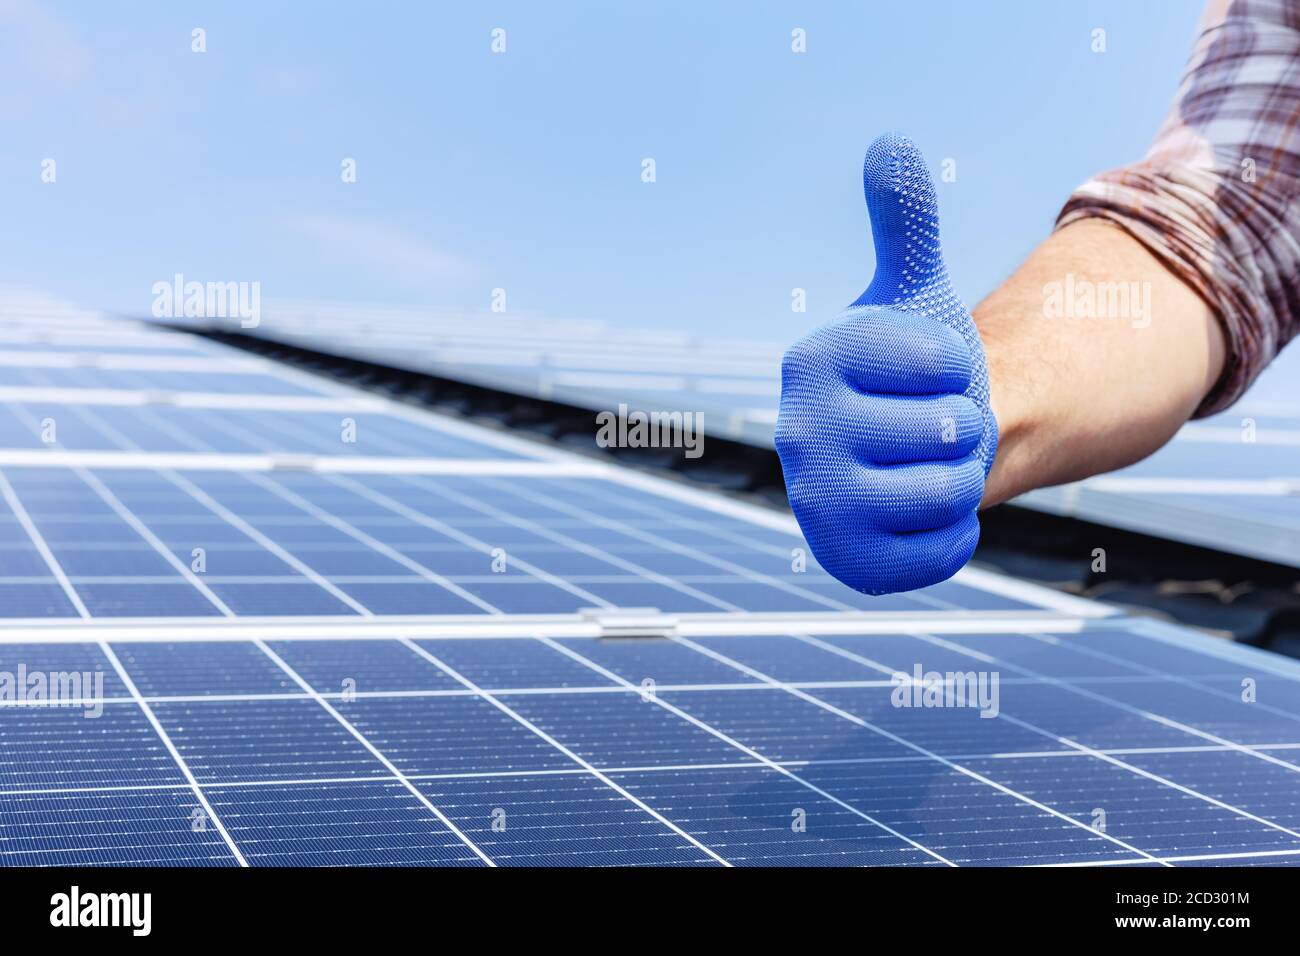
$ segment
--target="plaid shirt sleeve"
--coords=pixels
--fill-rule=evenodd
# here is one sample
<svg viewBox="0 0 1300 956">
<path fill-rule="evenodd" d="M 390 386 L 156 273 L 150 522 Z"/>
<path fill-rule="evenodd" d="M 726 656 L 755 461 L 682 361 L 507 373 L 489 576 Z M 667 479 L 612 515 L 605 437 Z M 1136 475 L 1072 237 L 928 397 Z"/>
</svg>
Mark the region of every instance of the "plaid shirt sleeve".
<svg viewBox="0 0 1300 956">
<path fill-rule="evenodd" d="M 1058 218 L 1057 227 L 1091 216 L 1111 221 L 1145 245 L 1205 299 L 1221 322 L 1228 347 L 1223 375 L 1196 412 L 1198 417 L 1222 410 L 1237 400 L 1274 356 L 1300 329 L 1300 118 L 1300 0 L 1211 0 L 1173 107 L 1144 161 L 1091 178 L 1073 193 Z"/>
</svg>

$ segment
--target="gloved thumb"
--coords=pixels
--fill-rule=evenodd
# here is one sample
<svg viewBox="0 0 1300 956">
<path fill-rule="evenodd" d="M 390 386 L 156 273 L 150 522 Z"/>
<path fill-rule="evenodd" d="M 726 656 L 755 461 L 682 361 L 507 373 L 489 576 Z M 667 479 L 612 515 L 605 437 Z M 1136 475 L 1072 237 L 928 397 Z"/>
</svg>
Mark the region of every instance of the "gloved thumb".
<svg viewBox="0 0 1300 956">
<path fill-rule="evenodd" d="M 934 184 L 920 151 L 910 139 L 898 133 L 881 134 L 869 147 L 864 162 L 863 178 L 876 258 L 876 269 L 872 283 L 852 306 L 874 305 L 886 306 L 917 301 L 915 307 L 924 308 L 925 294 L 935 286 L 946 286 L 948 277 L 940 248 L 938 209 Z"/>
</svg>

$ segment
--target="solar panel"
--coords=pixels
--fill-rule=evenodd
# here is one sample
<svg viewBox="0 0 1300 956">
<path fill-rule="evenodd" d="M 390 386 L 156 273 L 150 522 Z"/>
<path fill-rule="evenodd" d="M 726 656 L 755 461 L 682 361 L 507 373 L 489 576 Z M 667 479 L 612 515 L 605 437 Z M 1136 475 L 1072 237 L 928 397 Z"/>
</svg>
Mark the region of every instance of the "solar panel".
<svg viewBox="0 0 1300 956">
<path fill-rule="evenodd" d="M 702 413 L 708 435 L 771 448 L 777 408 L 781 343 L 707 340 L 677 333 L 619 329 L 605 324 L 493 315 L 488 323 L 472 317 L 304 303 L 282 303 L 270 309 L 259 327 L 247 331 L 230 322 L 223 327 L 298 346 L 596 410 L 615 409 L 622 401 L 646 409 L 685 408 Z M 1300 405 L 1293 394 L 1300 353 L 1285 352 L 1258 381 L 1245 401 L 1227 412 L 1187 426 L 1164 449 L 1128 469 L 1058 488 L 1038 489 L 1015 500 L 1021 506 L 1300 567 Z"/>
<path fill-rule="evenodd" d="M 815 565 L 789 516 L 381 400 L 198 340 L 126 326 L 141 355 L 200 353 L 216 376 L 275 379 L 283 391 L 212 391 L 210 381 L 157 364 L 128 383 L 34 382 L 4 392 L 0 446 L 0 860 L 11 864 L 364 865 L 1153 865 L 1300 862 L 1300 664 L 973 568 L 927 590 L 873 599 L 844 589 Z M 56 334 L 78 354 L 114 337 L 94 317 L 78 313 Z M 46 304 L 44 336 L 61 326 Z"/>
<path fill-rule="evenodd" d="M 234 319 L 167 319 L 168 324 L 216 328 L 425 374 L 433 374 L 504 391 L 598 410 L 613 408 L 629 398 L 655 408 L 687 407 L 705 413 L 710 435 L 769 446 L 776 413 L 780 360 L 784 347 L 780 342 L 703 338 L 669 330 L 627 329 L 592 320 L 560 320 L 513 313 L 483 315 L 415 312 L 381 307 L 360 309 L 341 305 L 285 302 L 268 308 L 255 328 L 244 328 Z"/>
</svg>

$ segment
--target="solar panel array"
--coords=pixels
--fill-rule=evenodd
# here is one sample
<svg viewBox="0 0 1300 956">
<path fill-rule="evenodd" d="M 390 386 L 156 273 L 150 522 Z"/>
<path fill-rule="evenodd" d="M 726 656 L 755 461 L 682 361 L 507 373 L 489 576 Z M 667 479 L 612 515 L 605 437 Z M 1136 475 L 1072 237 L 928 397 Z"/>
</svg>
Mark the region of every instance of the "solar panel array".
<svg viewBox="0 0 1300 956">
<path fill-rule="evenodd" d="M 598 410 L 611 409 L 631 398 L 649 408 L 684 408 L 704 412 L 710 435 L 769 446 L 775 421 L 782 343 L 741 339 L 706 338 L 672 330 L 627 329 L 596 320 L 553 319 L 515 313 L 442 313 L 318 303 L 266 302 L 257 325 L 246 328 L 238 318 L 176 318 L 165 322 L 246 334 L 348 358 L 358 358 L 386 366 L 440 376 L 509 392 Z"/>
<path fill-rule="evenodd" d="M 748 864 L 1061 865 L 1293 864 L 1300 861 L 1300 665 L 975 569 L 927 590 L 875 599 L 847 591 L 814 565 L 790 517 L 540 446 L 326 382 L 197 338 L 103 319 L 36 296 L 8 293 L 0 310 L 8 358 L 0 357 L 0 860 L 7 864 L 370 865 L 744 865 Z"/>
<path fill-rule="evenodd" d="M 556 321 L 504 315 L 473 316 L 284 302 L 269 310 L 257 328 L 241 329 L 237 320 L 215 320 L 216 326 L 306 348 L 598 410 L 615 409 L 621 401 L 645 409 L 676 409 L 702 412 L 708 434 L 770 448 L 776 416 L 781 343 L 701 339 L 677 332 L 626 330 L 593 321 Z M 1037 490 L 1016 500 L 1022 506 L 1300 567 L 1300 404 L 1294 383 L 1300 372 L 1300 354 L 1292 348 L 1259 380 L 1246 400 L 1220 415 L 1188 425 L 1165 449 L 1128 469 L 1058 488 Z"/>
</svg>

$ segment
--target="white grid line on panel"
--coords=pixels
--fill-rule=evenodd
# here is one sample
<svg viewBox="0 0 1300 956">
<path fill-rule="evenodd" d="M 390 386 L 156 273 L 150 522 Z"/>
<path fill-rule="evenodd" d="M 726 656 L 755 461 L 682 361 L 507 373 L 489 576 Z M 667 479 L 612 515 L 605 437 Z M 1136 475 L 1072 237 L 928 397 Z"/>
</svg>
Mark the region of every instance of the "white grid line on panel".
<svg viewBox="0 0 1300 956">
<path fill-rule="evenodd" d="M 207 816 L 211 819 L 234 856 L 241 866 L 247 866 L 247 862 L 206 797 L 201 786 L 157 717 L 151 706 L 143 700 L 137 688 L 106 641 L 98 642 L 101 651 L 111 664 L 187 781 Z M 0 491 L 43 559 L 64 588 L 66 593 L 82 617 L 89 617 L 85 606 L 68 581 L 66 575 L 5 476 L 0 471 Z"/>
<path fill-rule="evenodd" d="M 484 690 L 431 653 L 408 639 L 403 639 L 400 643 L 435 666 L 479 697 L 491 704 L 587 771 L 602 783 L 684 839 L 724 866 L 732 866 L 727 860 L 667 818 L 636 797 L 577 753 L 524 717 L 497 697 L 495 691 Z"/>
<path fill-rule="evenodd" d="M 770 686 L 787 692 L 832 714 L 871 731 L 928 758 L 1036 809 L 1042 811 L 1151 860 L 1155 860 L 1154 856 L 1110 834 L 1097 830 L 1084 822 L 989 778 L 967 767 L 833 705 L 805 691 L 771 677 L 760 671 L 695 642 L 679 637 L 676 642 L 708 657 L 764 682 Z"/>
<path fill-rule="evenodd" d="M 858 816 L 947 866 L 957 865 L 942 855 L 894 829 L 871 815 L 812 783 L 785 767 L 655 694 L 646 698 L 652 703 L 663 708 L 761 763 L 765 766 L 780 773 L 809 790 Z M 640 693 L 639 689 L 623 678 L 576 652 L 547 638 L 537 638 L 543 643 L 602 675 Z"/>
<path fill-rule="evenodd" d="M 373 743 L 350 721 L 322 696 L 286 662 L 262 641 L 253 641 L 256 646 L 287 675 L 307 693 L 377 759 L 381 762 L 393 777 L 399 782 L 454 835 L 488 866 L 495 867 L 496 863 L 470 839 Z"/>
<path fill-rule="evenodd" d="M 271 780 L 247 779 L 205 784 L 207 790 L 323 784 L 350 784 L 401 781 L 395 776 L 380 774 L 348 777 L 331 776 L 277 779 Z M 405 774 L 412 781 L 468 780 L 546 776 L 587 776 L 591 773 L 580 765 L 568 768 Z M 168 784 L 135 784 L 71 787 L 40 787 L 0 789 L 0 796 L 22 796 L 149 791 L 183 791 L 191 789 L 188 783 Z M 635 765 L 604 767 L 602 772 L 609 775 L 669 773 L 717 770 L 769 769 L 769 764 L 759 759 L 722 763 Z M 823 759 L 784 759 L 771 761 L 791 769 L 832 766 L 857 766 L 931 763 L 930 757 L 918 756 Z M 1078 750 L 953 754 L 949 760 L 1016 760 L 1055 758 L 1081 760 L 1093 755 Z M 1209 746 L 1192 747 L 1122 748 L 1097 749 L 1099 753 L 1113 756 L 1181 753 L 1228 753 L 1231 749 Z M 1297 749 L 1300 743 L 1267 745 L 1274 748 Z M 294 699 L 314 699 L 305 693 Z"/>
</svg>

